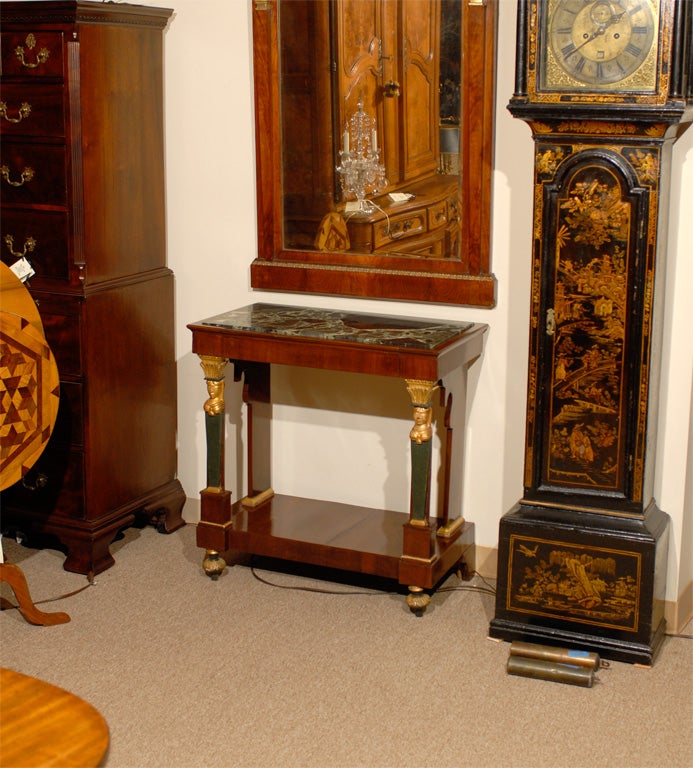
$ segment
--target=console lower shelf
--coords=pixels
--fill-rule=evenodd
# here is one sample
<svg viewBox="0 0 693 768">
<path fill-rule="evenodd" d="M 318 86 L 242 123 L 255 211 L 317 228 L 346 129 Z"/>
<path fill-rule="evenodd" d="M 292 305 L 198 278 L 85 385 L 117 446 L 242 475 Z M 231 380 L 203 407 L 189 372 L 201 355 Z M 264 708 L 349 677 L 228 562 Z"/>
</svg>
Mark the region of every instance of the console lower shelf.
<svg viewBox="0 0 693 768">
<path fill-rule="evenodd" d="M 403 527 L 409 523 L 409 514 L 334 502 L 277 494 L 260 506 L 250 508 L 241 501 L 233 503 L 230 526 L 227 532 L 228 549 L 241 552 L 376 576 L 396 580 L 401 584 L 416 583 L 425 588 L 431 588 L 464 557 L 464 553 L 473 543 L 473 523 L 466 522 L 460 527 L 458 535 L 451 539 L 434 536 L 434 551 L 430 559 L 404 557 L 402 551 Z M 198 546 L 208 546 L 203 522 L 198 529 Z M 425 584 L 407 577 L 415 574 L 419 580 L 425 572 Z M 436 519 L 431 518 L 431 525 L 437 528 Z"/>
</svg>

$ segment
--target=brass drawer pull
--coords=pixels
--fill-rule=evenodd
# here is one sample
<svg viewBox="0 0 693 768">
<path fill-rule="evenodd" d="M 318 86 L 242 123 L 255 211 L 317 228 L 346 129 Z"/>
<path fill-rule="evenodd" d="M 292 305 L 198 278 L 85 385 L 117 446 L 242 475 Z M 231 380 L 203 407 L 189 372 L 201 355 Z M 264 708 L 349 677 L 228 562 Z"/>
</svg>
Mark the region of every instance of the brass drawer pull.
<svg viewBox="0 0 693 768">
<path fill-rule="evenodd" d="M 21 172 L 20 181 L 14 181 L 10 179 L 10 171 L 8 166 L 4 165 L 0 169 L 0 174 L 2 177 L 10 186 L 17 187 L 23 186 L 27 182 L 31 181 L 35 177 L 35 172 L 31 167 L 27 167 Z"/>
<path fill-rule="evenodd" d="M 33 252 L 36 245 L 36 240 L 31 236 L 25 239 L 23 251 L 22 252 L 14 251 L 13 248 L 14 243 L 13 236 L 8 234 L 4 237 L 4 241 L 8 248 L 12 256 L 18 259 L 25 257 L 28 252 Z"/>
<path fill-rule="evenodd" d="M 6 102 L 0 102 L 0 116 L 11 123 L 19 123 L 31 113 L 31 105 L 24 101 L 19 108 L 17 118 L 11 117 L 7 114 L 7 107 Z"/>
<path fill-rule="evenodd" d="M 48 483 L 48 477 L 41 473 L 37 473 L 35 481 L 32 483 L 28 481 L 26 476 L 21 480 L 22 484 L 27 490 L 34 491 L 46 487 Z"/>
<path fill-rule="evenodd" d="M 15 49 L 15 54 L 23 66 L 27 68 L 33 69 L 37 68 L 46 62 L 50 55 L 50 51 L 44 47 L 39 50 L 36 54 L 36 62 L 27 62 L 24 57 L 24 46 L 17 46 Z M 30 32 L 26 39 L 26 47 L 31 51 L 36 47 L 36 37 Z"/>
</svg>

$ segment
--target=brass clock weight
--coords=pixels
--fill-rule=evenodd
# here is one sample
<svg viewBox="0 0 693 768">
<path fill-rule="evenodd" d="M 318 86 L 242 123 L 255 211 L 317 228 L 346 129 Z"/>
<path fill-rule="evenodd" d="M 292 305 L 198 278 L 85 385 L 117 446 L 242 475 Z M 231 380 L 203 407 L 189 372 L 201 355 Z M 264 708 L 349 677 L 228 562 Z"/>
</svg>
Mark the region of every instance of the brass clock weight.
<svg viewBox="0 0 693 768">
<path fill-rule="evenodd" d="M 523 499 L 499 521 L 498 595 L 490 635 L 505 639 L 581 648 L 606 658 L 651 665 L 665 633 L 664 600 L 670 520 L 653 496 L 664 264 L 672 145 L 693 120 L 692 53 L 693 3 L 674 0 L 518 0 L 516 87 L 508 109 L 529 124 L 534 142 L 534 201 L 529 362 Z"/>
</svg>

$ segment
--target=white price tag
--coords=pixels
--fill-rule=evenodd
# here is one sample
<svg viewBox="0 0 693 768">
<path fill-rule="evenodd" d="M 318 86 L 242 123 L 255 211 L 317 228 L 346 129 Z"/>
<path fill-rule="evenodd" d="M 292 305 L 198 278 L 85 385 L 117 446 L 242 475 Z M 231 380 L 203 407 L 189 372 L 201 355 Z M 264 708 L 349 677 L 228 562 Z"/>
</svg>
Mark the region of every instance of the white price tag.
<svg viewBox="0 0 693 768">
<path fill-rule="evenodd" d="M 10 268 L 17 278 L 24 282 L 34 275 L 35 272 L 28 260 L 24 256 L 12 264 Z"/>
<path fill-rule="evenodd" d="M 415 195 L 410 193 L 404 193 L 394 192 L 389 194 L 391 201 L 397 203 L 401 202 L 405 202 L 415 197 Z"/>
</svg>

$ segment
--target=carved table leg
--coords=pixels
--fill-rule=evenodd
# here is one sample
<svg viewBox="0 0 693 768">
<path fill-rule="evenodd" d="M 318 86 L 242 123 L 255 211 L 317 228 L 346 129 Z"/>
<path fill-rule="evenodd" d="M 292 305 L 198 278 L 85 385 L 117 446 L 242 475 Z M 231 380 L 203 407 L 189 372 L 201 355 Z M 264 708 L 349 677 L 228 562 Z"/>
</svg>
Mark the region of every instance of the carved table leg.
<svg viewBox="0 0 693 768">
<path fill-rule="evenodd" d="M 227 549 L 228 538 L 227 533 L 231 520 L 230 492 L 224 488 L 224 451 L 225 435 L 224 422 L 225 414 L 224 389 L 225 385 L 224 374 L 227 360 L 221 357 L 200 355 L 200 364 L 203 369 L 209 397 L 204 404 L 207 458 L 206 468 L 207 486 L 201 493 L 201 518 L 197 531 L 197 544 L 206 548 L 206 552 L 203 562 L 205 573 L 215 580 L 223 571 L 227 563 L 218 553 Z"/>
<path fill-rule="evenodd" d="M 0 563 L 0 582 L 5 582 L 11 587 L 16 597 L 19 609 L 27 621 L 33 624 L 45 626 L 50 626 L 70 622 L 70 616 L 63 612 L 43 612 L 34 605 L 25 576 L 19 566 L 9 563 Z"/>
<path fill-rule="evenodd" d="M 442 521 L 436 533 L 438 537 L 450 540 L 457 537 L 465 522 L 462 512 L 462 486 L 463 474 L 460 470 L 453 472 L 451 466 L 464 467 L 464 452 L 465 412 L 467 381 L 467 368 L 462 366 L 446 376 L 446 386 L 456 395 L 449 394 L 445 408 L 446 443 L 445 452 L 445 485 Z"/>
<path fill-rule="evenodd" d="M 411 449 L 411 486 L 409 523 L 405 526 L 403 544 L 403 557 L 419 561 L 432 562 L 434 554 L 433 534 L 429 519 L 431 478 L 432 428 L 432 396 L 439 384 L 433 381 L 407 379 L 406 384 L 414 410 L 414 425 L 410 431 Z M 418 585 L 409 585 L 409 594 L 405 600 L 412 611 L 419 612 L 424 611 L 430 601 L 429 595 Z"/>
<path fill-rule="evenodd" d="M 271 416 L 270 377 L 270 364 L 245 361 L 234 361 L 234 369 L 236 381 L 242 375 L 244 379 L 243 400 L 246 406 L 247 420 L 247 495 L 241 500 L 245 507 L 254 508 L 260 506 L 273 497 L 274 492 L 271 486 Z"/>
</svg>

